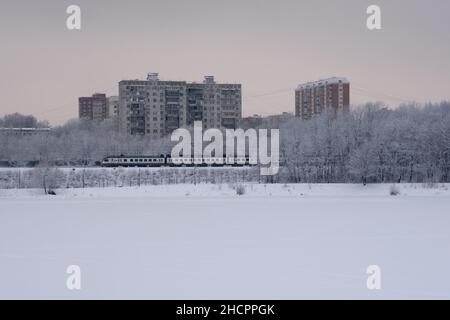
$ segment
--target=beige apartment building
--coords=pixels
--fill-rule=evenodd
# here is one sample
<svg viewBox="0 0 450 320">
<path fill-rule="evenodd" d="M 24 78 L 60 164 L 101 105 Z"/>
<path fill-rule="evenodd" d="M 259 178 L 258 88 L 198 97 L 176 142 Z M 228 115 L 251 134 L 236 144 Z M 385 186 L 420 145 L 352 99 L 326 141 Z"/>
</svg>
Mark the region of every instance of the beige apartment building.
<svg viewBox="0 0 450 320">
<path fill-rule="evenodd" d="M 120 127 L 123 132 L 133 135 L 144 135 L 154 139 L 169 135 L 178 128 L 192 126 L 195 121 L 202 121 L 204 128 L 237 128 L 242 117 L 242 97 L 240 84 L 219 84 L 215 82 L 214 77 L 210 76 L 205 77 L 203 83 L 188 83 L 184 81 L 160 81 L 157 73 L 150 73 L 146 80 L 127 80 L 119 82 L 119 115 Z"/>
</svg>

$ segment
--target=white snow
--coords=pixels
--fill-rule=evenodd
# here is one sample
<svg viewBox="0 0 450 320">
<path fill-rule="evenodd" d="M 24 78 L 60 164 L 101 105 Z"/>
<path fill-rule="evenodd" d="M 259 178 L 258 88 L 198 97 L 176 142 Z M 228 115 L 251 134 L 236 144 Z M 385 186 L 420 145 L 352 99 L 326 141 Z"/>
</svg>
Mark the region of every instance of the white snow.
<svg viewBox="0 0 450 320">
<path fill-rule="evenodd" d="M 390 185 L 246 185 L 246 194 L 238 197 L 231 185 L 191 185 L 148 186 L 140 188 L 58 189 L 58 196 L 44 196 L 42 190 L 0 190 L 0 298 L 54 298 L 71 299 L 86 298 L 261 299 L 339 298 L 377 299 L 424 298 L 450 299 L 450 196 L 449 185 L 398 185 L 400 196 L 390 196 Z M 69 291 L 66 287 L 66 268 L 70 265 L 80 265 L 82 272 L 82 291 Z M 379 265 L 382 271 L 382 291 L 369 291 L 366 287 L 366 268 L 371 265 Z"/>
</svg>

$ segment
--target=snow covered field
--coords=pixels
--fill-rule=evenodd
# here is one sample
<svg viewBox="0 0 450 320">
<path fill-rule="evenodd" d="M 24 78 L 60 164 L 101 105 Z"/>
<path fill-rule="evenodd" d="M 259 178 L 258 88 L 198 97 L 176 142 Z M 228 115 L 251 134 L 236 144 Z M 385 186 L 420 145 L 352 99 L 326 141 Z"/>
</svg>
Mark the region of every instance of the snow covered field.
<svg viewBox="0 0 450 320">
<path fill-rule="evenodd" d="M 44 196 L 42 190 L 0 190 L 0 298 L 57 298 L 68 299 L 89 298 L 268 299 L 332 298 L 392 299 L 403 298 L 450 298 L 450 185 L 399 185 L 400 196 L 390 196 L 390 185 L 246 185 L 246 193 L 239 197 L 230 185 L 199 185 L 148 186 L 139 188 L 60 189 L 57 196 Z M 66 268 L 70 265 L 80 265 L 82 274 L 82 290 L 70 292 L 66 287 Z M 382 273 L 382 291 L 369 291 L 366 286 L 366 268 L 371 265 L 380 265 Z"/>
</svg>

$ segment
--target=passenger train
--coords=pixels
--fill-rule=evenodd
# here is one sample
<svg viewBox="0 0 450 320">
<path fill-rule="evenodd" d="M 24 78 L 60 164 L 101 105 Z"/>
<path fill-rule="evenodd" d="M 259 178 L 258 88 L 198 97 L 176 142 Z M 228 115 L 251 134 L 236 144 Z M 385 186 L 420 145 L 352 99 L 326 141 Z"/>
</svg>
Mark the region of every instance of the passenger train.
<svg viewBox="0 0 450 320">
<path fill-rule="evenodd" d="M 173 158 L 170 156 L 125 156 L 116 156 L 106 157 L 101 164 L 102 167 L 216 167 L 233 166 L 237 167 L 252 166 L 250 157 L 240 157 L 206 158 L 208 157 L 200 158 L 191 157 L 183 158 Z"/>
</svg>

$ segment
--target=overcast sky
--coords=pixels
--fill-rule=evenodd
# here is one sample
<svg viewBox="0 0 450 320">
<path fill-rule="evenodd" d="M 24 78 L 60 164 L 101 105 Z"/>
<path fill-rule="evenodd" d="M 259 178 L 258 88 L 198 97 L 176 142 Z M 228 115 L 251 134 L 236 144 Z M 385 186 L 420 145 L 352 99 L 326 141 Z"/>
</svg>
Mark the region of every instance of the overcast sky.
<svg viewBox="0 0 450 320">
<path fill-rule="evenodd" d="M 0 115 L 16 112 L 35 115 L 40 119 L 48 119 L 55 125 L 77 116 L 77 98 L 97 92 L 104 92 L 111 95 L 117 94 L 117 83 L 123 79 L 144 79 L 148 72 L 158 72 L 163 80 L 202 81 L 204 75 L 214 75 L 219 82 L 242 83 L 244 115 L 259 114 L 271 114 L 294 110 L 294 88 L 300 83 L 332 76 L 346 76 L 352 81 L 352 103 L 382 100 L 394 105 L 411 100 L 422 102 L 450 99 L 450 1 L 446 0 L 234 0 L 75 0 L 71 1 L 59 0 L 0 0 Z M 78 4 L 82 10 L 82 31 L 70 31 L 66 29 L 66 7 L 71 4 Z M 366 8 L 371 4 L 379 4 L 382 10 L 382 31 L 369 31 L 366 27 Z"/>
</svg>

